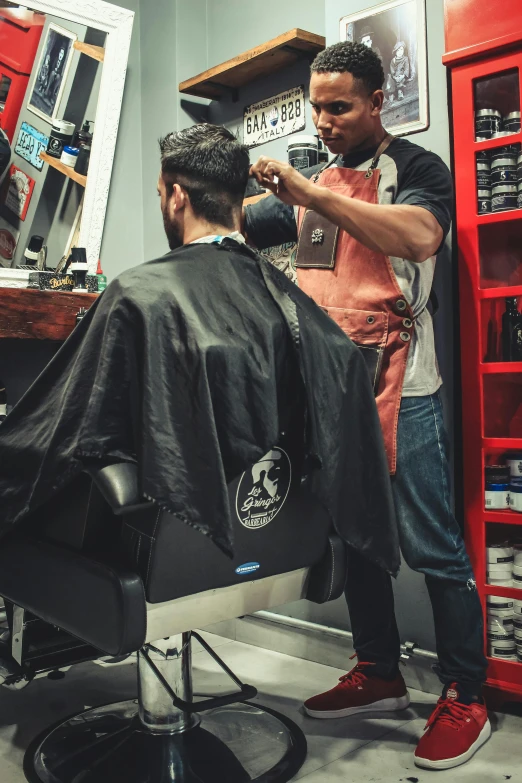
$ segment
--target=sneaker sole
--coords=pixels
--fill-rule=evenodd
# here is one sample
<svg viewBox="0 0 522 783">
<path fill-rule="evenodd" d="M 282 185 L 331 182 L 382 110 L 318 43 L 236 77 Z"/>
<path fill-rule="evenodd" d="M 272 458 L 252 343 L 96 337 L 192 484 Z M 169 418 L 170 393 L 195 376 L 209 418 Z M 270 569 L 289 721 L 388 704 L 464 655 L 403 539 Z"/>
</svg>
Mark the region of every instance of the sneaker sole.
<svg viewBox="0 0 522 783">
<path fill-rule="evenodd" d="M 410 701 L 410 697 L 407 692 L 404 696 L 397 698 L 389 698 L 374 702 L 370 704 L 338 710 L 324 711 L 312 710 L 304 706 L 305 711 L 308 716 L 319 719 L 331 719 L 347 717 L 357 714 L 370 712 L 399 711 L 408 708 Z"/>
<path fill-rule="evenodd" d="M 490 737 L 492 732 L 490 723 L 488 719 L 477 739 L 469 749 L 465 753 L 455 757 L 447 759 L 437 760 L 424 759 L 414 755 L 414 761 L 416 766 L 427 769 L 446 770 L 458 766 L 467 762 L 486 742 Z"/>
</svg>

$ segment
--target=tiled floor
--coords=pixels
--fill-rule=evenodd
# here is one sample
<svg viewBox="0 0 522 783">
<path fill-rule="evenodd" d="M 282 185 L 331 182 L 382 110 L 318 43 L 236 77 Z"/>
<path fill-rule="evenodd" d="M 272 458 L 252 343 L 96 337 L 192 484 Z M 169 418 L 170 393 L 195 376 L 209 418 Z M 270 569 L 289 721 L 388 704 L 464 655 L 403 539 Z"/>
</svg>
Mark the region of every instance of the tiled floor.
<svg viewBox="0 0 522 783">
<path fill-rule="evenodd" d="M 426 772 L 415 768 L 412 758 L 414 746 L 437 697 L 413 691 L 411 708 L 397 715 L 362 717 L 333 721 L 317 721 L 304 717 L 300 706 L 303 698 L 332 686 L 343 672 L 332 668 L 214 636 L 208 635 L 209 640 L 226 662 L 240 677 L 259 688 L 259 702 L 289 715 L 305 731 L 308 743 L 308 757 L 296 779 L 309 783 L 408 783 L 424 783 L 435 779 L 442 782 L 493 783 L 510 780 L 514 783 L 522 783 L 522 717 L 506 714 L 492 714 L 493 736 L 472 761 L 462 767 L 446 772 Z M 100 667 L 95 664 L 84 664 L 69 671 L 63 681 L 37 680 L 22 692 L 11 692 L 0 688 L 0 783 L 23 783 L 22 762 L 25 749 L 34 736 L 53 723 L 88 706 L 133 698 L 136 692 L 136 667 L 133 662 L 121 665 Z M 195 690 L 204 694 L 229 689 L 229 680 L 219 673 L 215 663 L 195 643 L 194 651 Z"/>
</svg>

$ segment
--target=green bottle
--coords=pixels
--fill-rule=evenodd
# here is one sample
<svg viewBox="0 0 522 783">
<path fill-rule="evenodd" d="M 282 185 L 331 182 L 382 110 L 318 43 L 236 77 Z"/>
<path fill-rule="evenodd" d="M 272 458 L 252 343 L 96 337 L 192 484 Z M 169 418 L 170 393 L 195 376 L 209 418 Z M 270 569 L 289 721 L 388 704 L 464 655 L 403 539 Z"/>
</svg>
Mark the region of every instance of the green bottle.
<svg viewBox="0 0 522 783">
<path fill-rule="evenodd" d="M 107 285 L 107 277 L 103 273 L 100 260 L 98 262 L 97 272 L 98 290 L 99 294 L 106 289 Z"/>
</svg>

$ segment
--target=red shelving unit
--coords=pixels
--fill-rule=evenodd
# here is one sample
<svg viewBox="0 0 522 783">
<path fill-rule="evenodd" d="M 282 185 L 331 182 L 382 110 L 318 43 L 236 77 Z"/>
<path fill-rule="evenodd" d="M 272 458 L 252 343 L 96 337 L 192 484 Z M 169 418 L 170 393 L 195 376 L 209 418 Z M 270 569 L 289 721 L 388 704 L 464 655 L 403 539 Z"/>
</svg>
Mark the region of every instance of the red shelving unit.
<svg viewBox="0 0 522 783">
<path fill-rule="evenodd" d="M 522 599 L 522 589 L 488 586 L 486 574 L 486 545 L 507 537 L 522 540 L 522 514 L 512 511 L 486 511 L 484 507 L 484 466 L 497 462 L 507 451 L 522 450 L 522 362 L 501 362 L 500 347 L 501 317 L 507 296 L 522 296 L 522 209 L 483 215 L 477 213 L 476 153 L 485 149 L 491 150 L 509 143 L 522 143 L 522 133 L 477 143 L 475 139 L 475 110 L 491 106 L 500 110 L 503 115 L 520 109 L 522 102 L 522 39 L 520 45 L 507 51 L 498 50 L 493 54 L 482 47 L 448 62 L 451 67 L 452 105 L 459 281 L 462 367 L 463 466 L 466 545 L 471 557 L 484 610 L 487 595 L 502 595 Z M 522 701 L 522 664 L 489 658 L 488 686 L 505 695 Z"/>
</svg>

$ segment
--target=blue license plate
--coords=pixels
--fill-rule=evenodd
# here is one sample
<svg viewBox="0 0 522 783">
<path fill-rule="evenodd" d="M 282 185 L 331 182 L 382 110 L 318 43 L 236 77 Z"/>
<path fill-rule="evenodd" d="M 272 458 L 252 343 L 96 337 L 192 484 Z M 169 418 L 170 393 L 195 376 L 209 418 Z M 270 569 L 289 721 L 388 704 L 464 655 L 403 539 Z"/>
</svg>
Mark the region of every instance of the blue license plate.
<svg viewBox="0 0 522 783">
<path fill-rule="evenodd" d="M 47 150 L 49 138 L 39 131 L 25 122 L 23 122 L 20 129 L 17 143 L 15 148 L 15 152 L 38 170 L 42 170 L 44 162 L 40 157 L 40 152 Z"/>
</svg>

